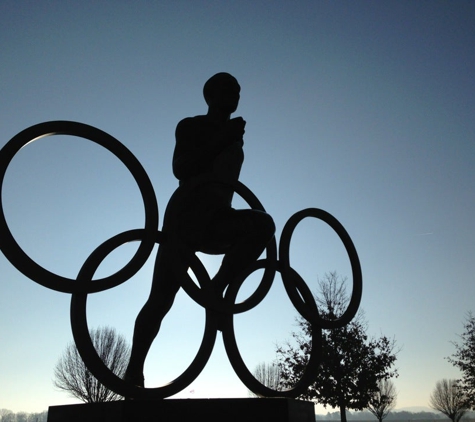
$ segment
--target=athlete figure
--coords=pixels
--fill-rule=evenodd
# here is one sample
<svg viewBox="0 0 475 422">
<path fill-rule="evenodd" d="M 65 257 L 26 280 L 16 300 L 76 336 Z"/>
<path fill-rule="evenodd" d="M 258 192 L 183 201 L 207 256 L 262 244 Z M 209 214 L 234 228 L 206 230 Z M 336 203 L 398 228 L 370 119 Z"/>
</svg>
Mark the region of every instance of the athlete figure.
<svg viewBox="0 0 475 422">
<path fill-rule="evenodd" d="M 212 281 L 217 295 L 222 299 L 224 290 L 244 270 L 254 263 L 274 236 L 275 228 L 272 218 L 264 212 L 252 209 L 236 210 L 231 207 L 233 190 L 225 185 L 205 183 L 191 190 L 182 189 L 204 175 L 210 175 L 228 180 L 238 180 L 244 157 L 243 151 L 245 122 L 242 117 L 231 118 L 231 114 L 236 111 L 240 97 L 240 87 L 236 79 L 228 73 L 218 73 L 209 79 L 204 86 L 203 92 L 208 108 L 207 114 L 183 119 L 176 127 L 176 144 L 173 159 L 173 171 L 181 186 L 168 205 L 162 230 L 164 234 L 171 233 L 182 241 L 190 251 L 225 255 L 220 268 Z M 166 240 L 159 248 L 156 259 L 150 296 L 136 319 L 131 356 L 125 378 L 139 386 L 144 386 L 143 368 L 146 356 L 165 316 L 169 310 L 180 287 L 177 274 L 188 269 L 172 247 L 167 246 Z"/>
</svg>

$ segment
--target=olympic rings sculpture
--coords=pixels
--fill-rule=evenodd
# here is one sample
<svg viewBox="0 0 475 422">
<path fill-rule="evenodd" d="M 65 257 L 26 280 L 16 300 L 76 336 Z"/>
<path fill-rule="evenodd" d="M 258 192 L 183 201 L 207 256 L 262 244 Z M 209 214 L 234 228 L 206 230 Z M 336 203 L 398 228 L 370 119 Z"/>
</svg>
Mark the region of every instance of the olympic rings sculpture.
<svg viewBox="0 0 475 422">
<path fill-rule="evenodd" d="M 232 367 L 245 386 L 258 395 L 268 397 L 296 397 L 303 393 L 315 379 L 320 361 L 322 330 L 342 327 L 350 322 L 358 310 L 362 293 L 362 276 L 360 262 L 352 240 L 342 225 L 330 214 L 320 209 L 310 208 L 299 211 L 288 220 L 283 229 L 278 250 L 275 238 L 266 248 L 266 258 L 258 260 L 239 282 L 230 285 L 221 301 L 208 294 L 211 284 L 209 273 L 195 254 L 186 253 L 184 246 L 172 236 L 165 237 L 158 229 L 159 221 L 158 205 L 151 181 L 136 157 L 120 142 L 110 135 L 94 127 L 81 123 L 69 121 L 50 121 L 31 126 L 14 136 L 0 151 L 0 248 L 11 264 L 27 277 L 45 287 L 57 291 L 71 294 L 71 322 L 74 339 L 79 352 L 89 370 L 106 387 L 125 397 L 150 399 L 169 397 L 186 388 L 203 370 L 213 350 L 218 330 L 216 311 L 224 313 L 224 320 L 220 321 L 224 345 Z M 35 262 L 24 252 L 11 233 L 5 218 L 2 200 L 3 181 L 9 165 L 19 150 L 31 142 L 47 136 L 62 134 L 85 138 L 105 148 L 113 154 L 127 167 L 137 184 L 142 197 L 145 213 L 145 222 L 143 228 L 122 232 L 99 245 L 87 259 L 80 270 L 76 279 L 71 279 L 52 273 Z M 188 264 L 198 281 L 199 286 L 187 275 L 180 275 L 181 286 L 190 297 L 206 309 L 206 320 L 202 343 L 194 359 L 187 369 L 175 380 L 163 386 L 155 388 L 141 388 L 121 379 L 108 369 L 97 354 L 89 334 L 86 311 L 88 294 L 104 291 L 127 281 L 145 264 L 155 245 L 168 242 L 190 260 Z M 280 273 L 287 294 L 298 313 L 312 324 L 312 351 L 306 368 L 301 378 L 292 389 L 281 391 L 274 390 L 260 383 L 246 367 L 238 348 L 234 331 L 233 315 L 247 311 L 258 305 L 268 293 L 273 283 L 276 272 Z M 347 309 L 340 318 L 332 320 L 320 318 L 317 305 L 309 287 L 302 278 L 291 266 L 289 254 L 290 244 L 294 230 L 301 221 L 309 217 L 316 218 L 328 224 L 336 233 L 344 244 L 351 264 L 353 281 L 352 295 Z M 132 241 L 139 241 L 140 245 L 131 260 L 121 269 L 109 276 L 101 279 L 93 279 L 95 271 L 104 259 L 119 246 Z M 251 208 L 266 211 L 254 194 L 240 182 L 218 180 L 206 177 L 185 189 L 193 189 L 197 184 L 214 182 L 229 185 Z M 262 280 L 254 293 L 241 303 L 236 303 L 237 295 L 242 284 L 249 275 L 260 269 L 264 269 Z M 184 189 L 179 187 L 170 202 Z"/>
</svg>

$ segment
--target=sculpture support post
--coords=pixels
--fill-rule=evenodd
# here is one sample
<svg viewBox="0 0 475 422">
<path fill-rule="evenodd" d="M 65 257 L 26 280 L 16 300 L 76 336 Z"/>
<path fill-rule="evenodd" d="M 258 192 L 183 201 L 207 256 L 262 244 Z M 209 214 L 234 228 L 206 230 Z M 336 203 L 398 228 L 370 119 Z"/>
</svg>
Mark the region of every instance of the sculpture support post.
<svg viewBox="0 0 475 422">
<path fill-rule="evenodd" d="M 48 417 L 48 422 L 148 422 L 152 421 L 169 422 L 180 422 L 194 420 L 212 422 L 268 422 L 315 422 L 314 402 L 280 398 L 244 398 L 242 399 L 181 399 L 159 400 L 139 400 L 84 404 L 63 406 L 53 406 L 49 408 Z"/>
</svg>

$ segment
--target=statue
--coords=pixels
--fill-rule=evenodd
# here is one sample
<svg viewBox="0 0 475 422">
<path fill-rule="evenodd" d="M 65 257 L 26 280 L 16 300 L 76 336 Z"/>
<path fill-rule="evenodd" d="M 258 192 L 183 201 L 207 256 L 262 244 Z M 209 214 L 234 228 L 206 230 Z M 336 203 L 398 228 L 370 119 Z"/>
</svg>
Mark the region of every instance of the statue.
<svg viewBox="0 0 475 422">
<path fill-rule="evenodd" d="M 356 315 L 362 294 L 362 275 L 358 256 L 351 238 L 338 220 L 324 210 L 309 208 L 296 212 L 284 225 L 277 249 L 274 222 L 255 195 L 238 180 L 244 157 L 243 150 L 246 121 L 241 117 L 231 118 L 239 103 L 240 87 L 236 79 L 228 73 L 217 73 L 206 82 L 203 92 L 208 108 L 207 114 L 183 119 L 176 127 L 176 143 L 173 159 L 173 171 L 180 184 L 170 200 L 165 213 L 162 231 L 158 230 L 158 206 L 151 181 L 136 157 L 121 143 L 110 135 L 96 128 L 79 122 L 55 121 L 40 123 L 23 130 L 6 143 L 0 151 L 0 249 L 8 260 L 23 274 L 39 284 L 56 291 L 71 294 L 71 326 L 77 348 L 88 369 L 105 386 L 124 397 L 138 399 L 160 399 L 174 395 L 188 386 L 201 372 L 212 353 L 217 333 L 221 331 L 225 349 L 233 369 L 248 389 L 261 396 L 294 398 L 302 394 L 315 379 L 320 363 L 321 330 L 343 327 Z M 3 181 L 10 162 L 21 149 L 33 141 L 58 134 L 82 137 L 98 144 L 114 154 L 130 171 L 140 190 L 145 212 L 145 227 L 119 233 L 99 245 L 85 261 L 76 278 L 67 278 L 45 269 L 26 254 L 14 238 L 5 219 L 2 200 Z M 276 391 L 260 383 L 248 369 L 240 354 L 234 333 L 233 314 L 249 311 L 261 302 L 270 290 L 277 271 L 281 276 L 287 295 L 299 314 L 312 324 L 312 351 L 302 376 L 292 389 Z M 92 344 L 87 321 L 87 296 L 116 286 L 129 280 L 146 262 L 157 242 L 159 247 L 155 263 L 150 296 L 136 319 L 131 357 L 124 379 L 118 378 L 103 362 Z M 317 304 L 308 285 L 291 265 L 290 244 L 294 230 L 301 221 L 310 216 L 329 225 L 342 241 L 351 264 L 353 281 L 352 295 L 347 309 L 338 319 L 326 320 L 320 316 Z M 205 328 L 201 345 L 189 367 L 176 379 L 161 387 L 149 388 L 144 387 L 143 366 L 150 347 L 160 329 L 161 322 L 170 309 L 180 287 L 206 310 Z M 94 274 L 101 263 L 111 252 L 125 243 L 139 240 L 140 245 L 128 263 L 115 273 L 103 278 L 94 278 Z M 254 293 L 242 302 L 236 303 L 237 294 L 244 280 L 257 269 L 264 269 L 262 278 Z M 197 255 L 196 251 L 223 256 L 220 268 L 212 280 Z M 249 205 L 248 209 L 235 210 L 231 205 L 234 194 L 238 194 Z M 195 274 L 199 287 L 189 278 L 188 268 Z"/>
<path fill-rule="evenodd" d="M 179 237 L 192 253 L 198 251 L 211 254 L 225 254 L 222 263 L 213 281 L 216 296 L 221 297 L 228 284 L 244 270 L 257 260 L 274 235 L 275 227 L 272 218 L 265 212 L 253 209 L 237 210 L 232 208 L 231 203 L 234 191 L 229 187 L 208 182 L 173 199 L 168 206 L 162 230 L 165 235 L 170 232 Z M 217 73 L 206 82 L 203 92 L 208 108 L 207 114 L 184 119 L 178 123 L 176 130 L 176 144 L 173 159 L 173 171 L 181 186 L 185 186 L 203 175 L 212 175 L 225 180 L 238 180 L 244 157 L 243 151 L 245 122 L 242 117 L 229 118 L 237 109 L 240 96 L 240 87 L 236 79 L 228 73 Z M 146 356 L 160 328 L 162 320 L 171 307 L 180 284 L 176 276 L 177 271 L 187 272 L 188 267 L 185 262 L 181 261 L 173 247 L 166 243 L 160 246 L 155 265 L 152 286 L 149 298 L 136 319 L 131 356 L 125 379 L 144 387 L 143 368 Z"/>
</svg>

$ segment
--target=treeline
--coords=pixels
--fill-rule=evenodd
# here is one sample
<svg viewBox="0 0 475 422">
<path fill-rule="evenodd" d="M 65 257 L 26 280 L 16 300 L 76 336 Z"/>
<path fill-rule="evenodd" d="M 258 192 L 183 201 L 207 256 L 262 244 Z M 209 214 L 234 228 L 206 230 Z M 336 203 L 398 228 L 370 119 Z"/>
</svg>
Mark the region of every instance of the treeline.
<svg viewBox="0 0 475 422">
<path fill-rule="evenodd" d="M 446 416 L 441 413 L 436 413 L 425 411 L 420 412 L 398 411 L 389 413 L 385 420 L 386 421 L 396 420 L 401 421 L 410 421 L 414 420 L 419 421 L 429 421 L 442 419 L 449 420 Z M 347 411 L 346 415 L 348 420 L 359 421 L 377 421 L 375 417 L 369 411 L 355 412 Z M 337 411 L 333 412 L 329 412 L 325 415 L 316 414 L 316 420 L 326 420 L 331 421 L 336 420 L 341 421 L 340 412 Z M 469 412 L 464 416 L 463 420 L 475 420 L 475 412 Z"/>
<path fill-rule="evenodd" d="M 39 413 L 31 413 L 21 412 L 15 413 L 7 409 L 0 409 L 0 422 L 47 422 L 48 412 L 46 411 Z"/>
</svg>

